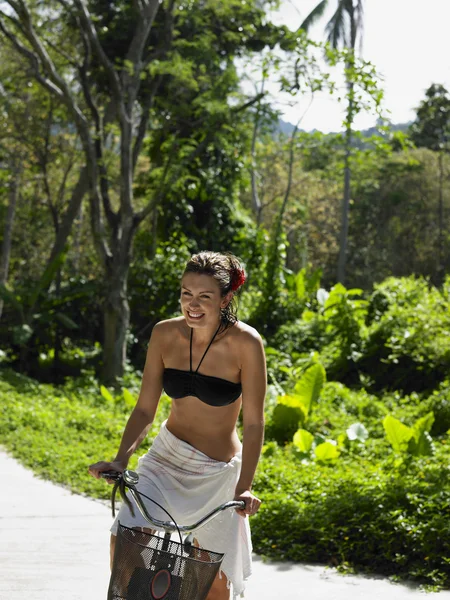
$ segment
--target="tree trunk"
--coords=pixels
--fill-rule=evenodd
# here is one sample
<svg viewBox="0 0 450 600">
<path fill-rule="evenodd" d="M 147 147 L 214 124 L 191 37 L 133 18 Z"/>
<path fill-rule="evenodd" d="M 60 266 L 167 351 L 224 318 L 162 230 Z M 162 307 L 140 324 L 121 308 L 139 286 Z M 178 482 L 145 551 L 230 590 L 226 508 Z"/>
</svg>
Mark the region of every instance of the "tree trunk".
<svg viewBox="0 0 450 600">
<path fill-rule="evenodd" d="M 150 259 L 154 261 L 156 254 L 158 242 L 158 234 L 157 236 L 158 228 L 158 207 L 156 204 L 152 212 L 152 222 L 151 226 L 152 230 L 152 241 Z"/>
<path fill-rule="evenodd" d="M 275 292 L 277 288 L 277 283 L 276 279 L 280 264 L 278 247 L 279 247 L 283 224 L 284 215 L 286 210 L 291 191 L 293 174 L 294 160 L 295 141 L 301 119 L 297 123 L 293 131 L 289 144 L 289 154 L 288 179 L 285 193 L 281 207 L 277 216 L 276 221 L 267 268 L 266 285 L 266 291 L 272 290 Z"/>
<path fill-rule="evenodd" d="M 444 173 L 444 168 L 443 161 L 444 155 L 442 150 L 440 150 L 438 158 L 439 168 L 439 190 L 438 213 L 438 250 L 437 255 L 438 259 L 437 270 L 437 285 L 441 284 L 443 280 L 444 272 L 444 228 L 443 221 L 444 223 L 443 210 L 443 195 Z"/>
<path fill-rule="evenodd" d="M 72 230 L 75 219 L 80 216 L 82 203 L 84 197 L 88 190 L 88 175 L 87 168 L 83 167 L 80 173 L 78 181 L 74 187 L 67 207 L 63 215 L 61 215 L 59 226 L 56 232 L 55 239 L 47 264 L 49 264 L 64 250 L 69 236 Z"/>
<path fill-rule="evenodd" d="M 348 239 L 349 216 L 350 198 L 350 187 L 351 175 L 350 168 L 351 146 L 351 127 L 348 127 L 346 134 L 346 147 L 344 177 L 344 193 L 342 205 L 341 231 L 340 234 L 340 246 L 337 278 L 338 282 L 344 285 L 345 283 L 346 269 L 346 259 Z"/>
<path fill-rule="evenodd" d="M 256 158 L 256 143 L 259 131 L 261 103 L 259 103 L 257 109 L 255 116 L 253 130 L 251 146 L 251 165 L 250 169 L 251 179 L 252 207 L 257 216 L 258 228 L 260 224 L 262 214 L 262 205 L 259 197 L 258 190 Z M 260 94 L 264 94 L 264 87 L 265 79 L 263 75 Z"/>
<path fill-rule="evenodd" d="M 340 247 L 337 274 L 337 281 L 343 285 L 345 284 L 349 220 L 351 174 L 350 167 L 352 132 L 352 128 L 354 116 L 354 83 L 347 78 L 348 97 L 348 101 L 346 125 L 346 146 L 344 174 L 344 193 L 342 207 L 342 213 L 340 239 Z M 354 66 L 357 31 L 357 27 L 355 9 L 356 8 L 351 0 L 347 9 L 350 21 L 350 56 L 346 65 L 348 69 Z"/>
<path fill-rule="evenodd" d="M 61 328 L 58 321 L 56 321 L 55 324 L 54 351 L 54 356 L 52 368 L 52 376 L 54 382 L 59 383 L 64 380 L 64 376 L 62 372 L 61 365 L 62 338 Z M 56 296 L 60 297 L 62 278 L 61 268 L 59 268 L 55 278 L 56 288 Z"/>
<path fill-rule="evenodd" d="M 106 286 L 103 318 L 104 328 L 103 359 L 103 367 L 101 375 L 102 380 L 106 385 L 111 385 L 115 384 L 117 378 L 123 376 L 126 358 L 127 342 L 127 336 L 130 318 L 130 312 L 127 295 L 128 265 L 124 265 L 122 269 L 116 269 L 106 277 Z"/>
<path fill-rule="evenodd" d="M 344 193 L 342 205 L 342 212 L 340 238 L 340 245 L 337 274 L 337 281 L 344 285 L 346 276 L 346 266 L 348 237 L 349 219 L 351 172 L 350 168 L 352 133 L 352 127 L 354 115 L 354 83 L 347 79 L 348 97 L 348 101 L 346 125 L 345 143 L 346 153 L 345 151 L 344 184 Z M 351 44 L 352 54 L 347 65 L 347 70 L 354 64 L 354 51 L 356 40 L 356 28 L 352 11 L 351 16 Z"/>
<path fill-rule="evenodd" d="M 104 324 L 103 367 L 101 377 L 105 384 L 115 385 L 117 379 L 123 376 L 127 353 L 127 336 L 130 318 L 130 312 L 127 293 L 128 276 L 131 259 L 131 249 L 135 232 L 132 206 L 133 200 L 132 122 L 130 118 L 121 124 L 121 152 L 120 203 L 121 207 L 120 220 L 111 233 L 111 257 L 105 261 L 106 271 L 105 285 Z"/>
<path fill-rule="evenodd" d="M 12 179 L 10 187 L 9 200 L 4 230 L 2 248 L 0 258 L 0 283 L 4 285 L 6 284 L 8 277 L 10 258 L 11 252 L 12 234 L 16 209 L 20 188 L 20 184 L 23 168 L 22 160 L 20 158 L 16 160 L 11 160 Z M 1 319 L 4 301 L 0 297 L 0 319 Z"/>
</svg>

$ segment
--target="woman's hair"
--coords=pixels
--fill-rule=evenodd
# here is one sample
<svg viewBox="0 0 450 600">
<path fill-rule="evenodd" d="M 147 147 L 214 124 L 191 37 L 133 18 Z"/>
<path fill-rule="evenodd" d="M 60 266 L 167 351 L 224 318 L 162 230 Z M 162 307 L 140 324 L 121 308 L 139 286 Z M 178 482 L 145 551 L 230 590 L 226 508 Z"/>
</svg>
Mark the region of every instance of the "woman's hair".
<svg viewBox="0 0 450 600">
<path fill-rule="evenodd" d="M 221 319 L 225 329 L 237 321 L 237 311 L 238 307 L 236 294 L 240 289 L 245 281 L 246 277 L 245 271 L 238 258 L 232 254 L 227 252 L 223 253 L 208 251 L 203 251 L 192 256 L 185 266 L 184 274 L 193 273 L 209 275 L 215 279 L 220 288 L 222 298 L 231 291 L 233 291 L 233 295 L 231 300 L 227 306 L 221 310 Z"/>
</svg>

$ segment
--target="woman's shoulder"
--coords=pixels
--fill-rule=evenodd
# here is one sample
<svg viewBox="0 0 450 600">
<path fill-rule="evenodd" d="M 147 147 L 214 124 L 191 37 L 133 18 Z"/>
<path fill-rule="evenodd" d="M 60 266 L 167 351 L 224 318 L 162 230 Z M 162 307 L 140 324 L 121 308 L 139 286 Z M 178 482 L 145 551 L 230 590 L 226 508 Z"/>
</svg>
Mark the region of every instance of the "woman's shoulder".
<svg viewBox="0 0 450 600">
<path fill-rule="evenodd" d="M 185 322 L 185 318 L 182 316 L 178 317 L 172 318 L 159 321 L 152 329 L 152 337 L 164 337 L 181 332 L 182 326 Z"/>
<path fill-rule="evenodd" d="M 247 345 L 252 345 L 256 344 L 259 345 L 263 343 L 261 336 L 257 330 L 253 327 L 241 321 L 237 321 L 234 325 L 231 330 L 234 336 L 238 342 Z"/>
<path fill-rule="evenodd" d="M 245 323 L 238 321 L 233 328 L 234 329 L 235 341 L 234 345 L 242 370 L 246 365 L 246 368 L 254 369 L 256 373 L 263 372 L 265 361 L 265 355 L 263 339 L 257 330 L 253 327 Z"/>
</svg>

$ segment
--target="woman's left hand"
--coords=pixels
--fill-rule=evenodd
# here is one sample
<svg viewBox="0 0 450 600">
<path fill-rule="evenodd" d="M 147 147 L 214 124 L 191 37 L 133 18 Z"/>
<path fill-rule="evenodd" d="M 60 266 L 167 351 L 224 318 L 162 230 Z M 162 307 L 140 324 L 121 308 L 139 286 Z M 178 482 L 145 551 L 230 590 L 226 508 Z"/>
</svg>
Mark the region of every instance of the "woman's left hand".
<svg viewBox="0 0 450 600">
<path fill-rule="evenodd" d="M 235 509 L 240 515 L 245 517 L 247 515 L 251 516 L 255 514 L 259 509 L 261 502 L 257 497 L 252 494 L 250 490 L 236 490 L 234 500 L 241 500 L 245 502 L 245 509 Z"/>
</svg>

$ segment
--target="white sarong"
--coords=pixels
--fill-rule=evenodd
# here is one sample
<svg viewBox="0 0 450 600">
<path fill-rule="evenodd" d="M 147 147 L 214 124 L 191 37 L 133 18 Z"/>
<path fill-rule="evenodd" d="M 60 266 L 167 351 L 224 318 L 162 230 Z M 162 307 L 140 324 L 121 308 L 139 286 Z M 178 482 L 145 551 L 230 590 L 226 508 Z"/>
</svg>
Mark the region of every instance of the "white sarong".
<svg viewBox="0 0 450 600">
<path fill-rule="evenodd" d="M 183 525 L 189 525 L 199 520 L 219 505 L 233 499 L 240 473 L 242 458 L 241 453 L 236 454 L 228 463 L 212 459 L 186 442 L 179 439 L 168 430 L 164 422 L 149 451 L 138 459 L 139 482 L 137 489 L 166 508 L 177 523 Z M 232 585 L 233 598 L 244 597 L 245 582 L 251 574 L 251 553 L 252 549 L 248 517 L 242 517 L 233 508 L 221 513 L 207 524 L 193 533 L 201 548 L 225 554 L 221 568 L 228 580 L 228 586 Z M 123 503 L 111 529 L 112 534 L 117 535 L 118 521 L 128 527 L 142 527 L 153 528 L 135 506 L 135 517 L 132 516 L 127 506 Z M 170 518 L 158 507 L 144 498 L 145 504 L 149 512 L 154 518 L 166 521 Z"/>
</svg>

